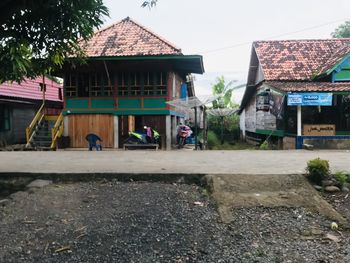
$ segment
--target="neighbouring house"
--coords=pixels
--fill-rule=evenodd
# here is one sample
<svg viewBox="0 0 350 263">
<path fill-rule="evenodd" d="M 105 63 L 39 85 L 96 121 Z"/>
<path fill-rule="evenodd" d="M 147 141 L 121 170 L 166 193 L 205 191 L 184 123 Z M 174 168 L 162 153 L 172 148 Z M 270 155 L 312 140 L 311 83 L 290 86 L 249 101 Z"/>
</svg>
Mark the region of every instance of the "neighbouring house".
<svg viewBox="0 0 350 263">
<path fill-rule="evenodd" d="M 244 138 L 251 141 L 261 142 L 267 138 L 283 149 L 299 149 L 306 145 L 316 148 L 350 148 L 350 39 L 326 39 L 322 40 L 297 40 L 275 41 L 258 41 L 253 43 L 247 84 L 245 93 L 240 108 L 241 126 L 241 133 Z"/>
<path fill-rule="evenodd" d="M 161 37 L 129 18 L 123 20 L 95 33 L 89 41 L 79 43 L 87 55 L 86 64 L 80 64 L 73 59 L 65 64 L 60 74 L 64 79 L 64 135 L 70 137 L 70 147 L 77 148 L 87 148 L 86 135 L 93 132 L 102 138 L 104 148 L 121 148 L 130 131 L 143 131 L 143 126 L 150 126 L 160 133 L 162 140 L 162 147 L 169 150 L 176 139 L 176 127 L 181 118 L 186 116 L 165 103 L 168 101 L 195 95 L 190 73 L 202 74 L 204 71 L 202 57 L 198 55 L 184 55 L 181 50 Z"/>
<path fill-rule="evenodd" d="M 48 78 L 39 77 L 35 79 L 28 79 L 19 84 L 15 82 L 5 82 L 0 85 L 0 146 L 12 144 L 22 144 L 26 142 L 26 128 L 29 126 L 37 112 L 43 103 L 43 96 L 42 85 L 45 81 L 46 87 L 45 97 L 46 111 L 47 115 L 59 115 L 63 106 L 63 86 Z"/>
</svg>

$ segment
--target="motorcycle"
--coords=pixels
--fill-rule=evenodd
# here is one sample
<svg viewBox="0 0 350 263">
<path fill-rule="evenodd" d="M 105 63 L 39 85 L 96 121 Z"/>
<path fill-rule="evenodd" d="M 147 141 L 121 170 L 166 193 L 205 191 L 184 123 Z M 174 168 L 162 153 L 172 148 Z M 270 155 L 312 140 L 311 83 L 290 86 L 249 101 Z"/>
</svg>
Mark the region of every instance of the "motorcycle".
<svg viewBox="0 0 350 263">
<path fill-rule="evenodd" d="M 144 134 L 139 133 L 131 131 L 129 132 L 129 136 L 124 142 L 124 144 L 143 144 L 147 143 L 146 139 L 146 135 Z"/>
<path fill-rule="evenodd" d="M 188 126 L 184 125 L 182 126 L 181 126 L 178 132 L 178 149 L 179 149 L 183 148 L 186 143 L 186 140 L 191 136 L 192 132 L 192 131 Z"/>
</svg>

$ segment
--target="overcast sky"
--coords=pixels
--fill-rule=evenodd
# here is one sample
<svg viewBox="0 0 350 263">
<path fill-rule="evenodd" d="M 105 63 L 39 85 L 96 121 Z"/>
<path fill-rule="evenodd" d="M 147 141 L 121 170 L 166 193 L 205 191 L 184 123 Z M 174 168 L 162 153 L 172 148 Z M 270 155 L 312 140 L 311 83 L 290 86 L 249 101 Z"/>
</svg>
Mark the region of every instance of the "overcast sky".
<svg viewBox="0 0 350 263">
<path fill-rule="evenodd" d="M 143 0 L 104 0 L 105 4 L 110 10 L 110 18 L 105 19 L 107 26 L 128 16 L 162 36 L 182 49 L 184 54 L 198 54 L 203 55 L 206 73 L 202 76 L 197 76 L 196 90 L 197 94 L 211 94 L 210 84 L 214 82 L 216 76 L 223 75 L 229 80 L 236 79 L 240 82 L 245 82 L 248 69 L 252 41 L 256 40 L 277 39 L 302 39 L 329 38 L 331 33 L 337 26 L 350 18 L 350 0 L 339 0 L 335 1 L 325 0 L 246 0 L 242 1 L 230 0 L 159 0 L 157 6 L 150 10 L 146 8 L 139 8 Z M 218 50 L 212 53 L 208 51 Z"/>
</svg>

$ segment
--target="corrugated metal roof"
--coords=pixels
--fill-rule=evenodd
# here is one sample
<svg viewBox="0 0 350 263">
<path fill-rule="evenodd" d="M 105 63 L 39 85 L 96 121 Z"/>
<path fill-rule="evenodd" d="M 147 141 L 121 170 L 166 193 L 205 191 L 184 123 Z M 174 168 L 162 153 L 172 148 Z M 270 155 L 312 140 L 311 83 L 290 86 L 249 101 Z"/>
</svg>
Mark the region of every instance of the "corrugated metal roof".
<svg viewBox="0 0 350 263">
<path fill-rule="evenodd" d="M 35 79 L 28 79 L 20 84 L 16 82 L 11 83 L 9 82 L 2 83 L 0 86 L 0 96 L 7 96 L 13 98 L 21 98 L 39 100 L 43 100 L 43 95 L 39 85 L 42 81 L 42 77 L 39 77 Z M 46 100 L 61 102 L 64 101 L 59 98 L 59 89 L 64 87 L 63 86 L 45 77 L 46 88 L 46 92 L 45 94 Z"/>
</svg>

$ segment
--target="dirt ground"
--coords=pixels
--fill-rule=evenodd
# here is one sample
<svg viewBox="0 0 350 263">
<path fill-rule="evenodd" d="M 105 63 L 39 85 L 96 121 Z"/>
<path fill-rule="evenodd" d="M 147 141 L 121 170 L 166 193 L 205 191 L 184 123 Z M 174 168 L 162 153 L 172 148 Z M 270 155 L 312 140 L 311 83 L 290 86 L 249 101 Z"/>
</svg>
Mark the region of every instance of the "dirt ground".
<svg viewBox="0 0 350 263">
<path fill-rule="evenodd" d="M 346 193 L 340 192 L 338 193 L 322 193 L 322 195 L 332 206 L 337 211 L 341 214 L 350 222 L 350 193 Z"/>
<path fill-rule="evenodd" d="M 247 208 L 260 206 L 269 208 L 278 207 L 284 207 L 297 208 L 302 207 L 323 215 L 341 224 L 345 227 L 350 227 L 344 216 L 336 211 L 329 203 L 325 201 L 313 187 L 309 183 L 303 175 L 222 175 L 207 175 L 206 180 L 211 193 L 217 204 L 219 213 L 223 221 L 227 223 L 231 222 L 233 219 L 231 211 L 233 209 L 242 207 Z"/>
<path fill-rule="evenodd" d="M 179 262 L 350 262 L 350 240 L 348 232 L 341 230 L 333 231 L 329 228 L 331 221 L 322 215 L 304 208 L 266 207 L 235 208 L 230 210 L 233 220 L 227 224 L 222 223 L 215 203 L 204 189 L 195 185 L 138 182 L 122 183 L 113 180 L 109 181 L 67 184 L 54 184 L 38 189 L 15 193 L 0 206 L 0 262 Z"/>
</svg>

